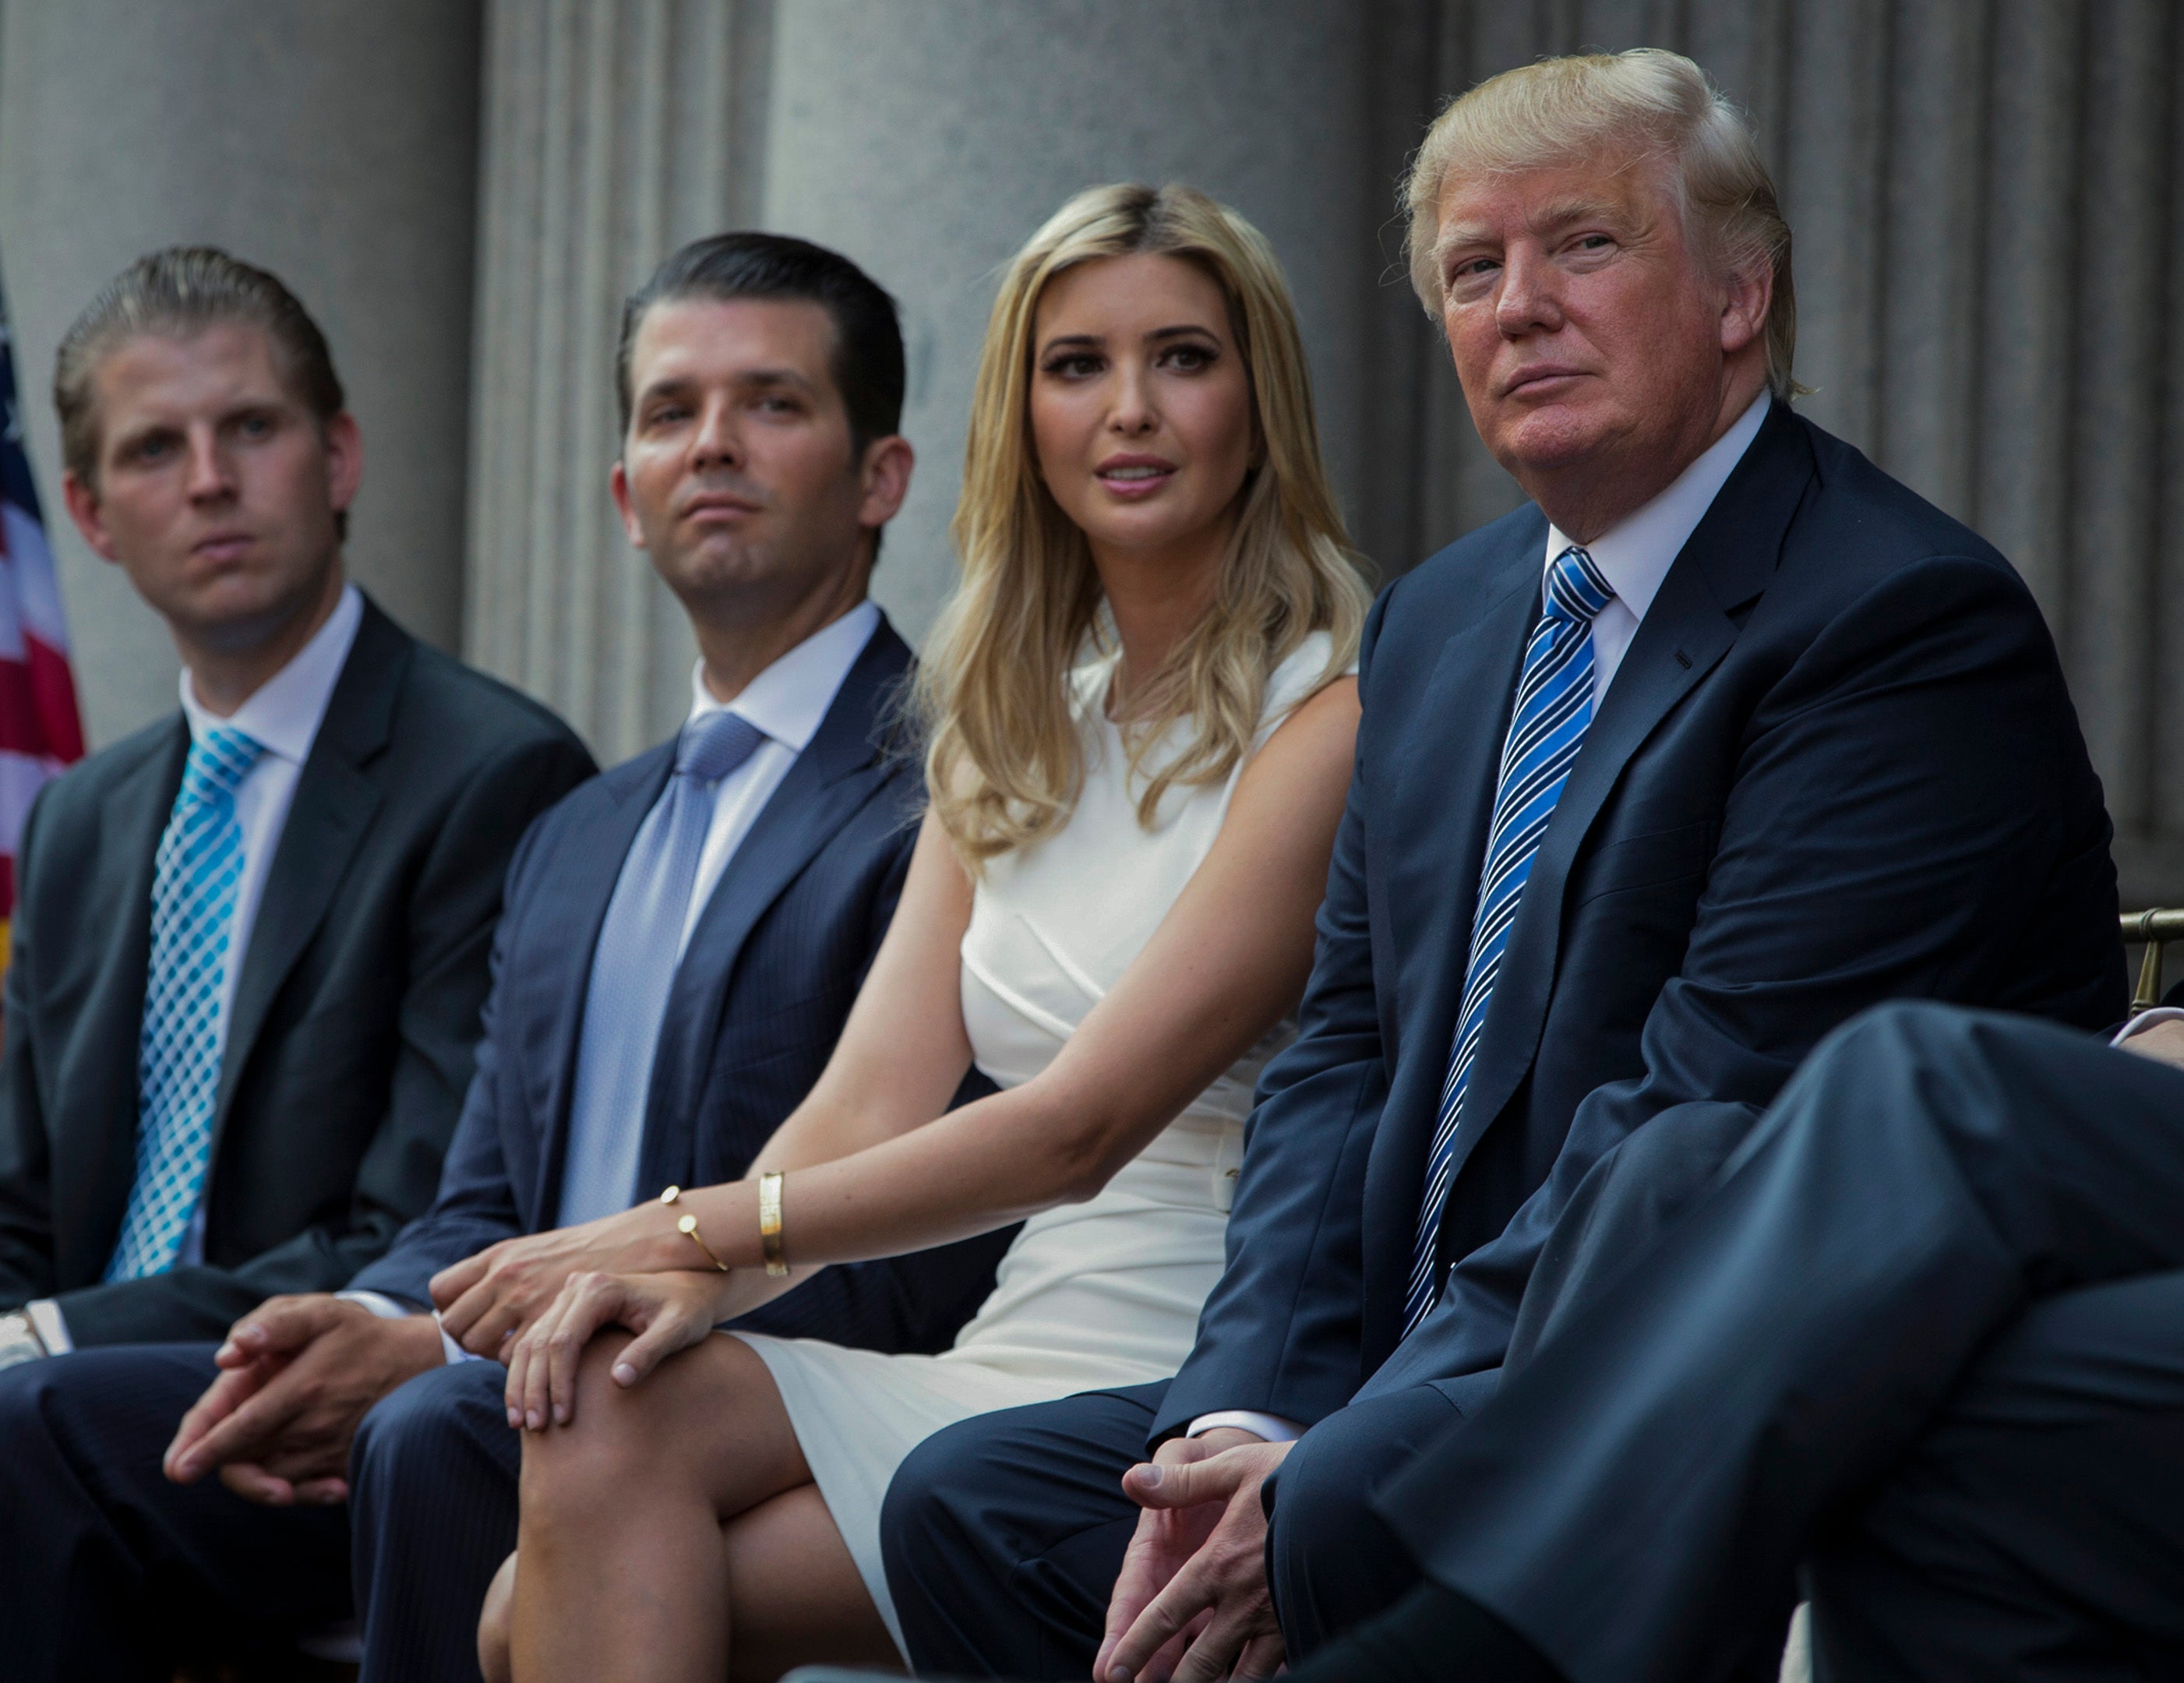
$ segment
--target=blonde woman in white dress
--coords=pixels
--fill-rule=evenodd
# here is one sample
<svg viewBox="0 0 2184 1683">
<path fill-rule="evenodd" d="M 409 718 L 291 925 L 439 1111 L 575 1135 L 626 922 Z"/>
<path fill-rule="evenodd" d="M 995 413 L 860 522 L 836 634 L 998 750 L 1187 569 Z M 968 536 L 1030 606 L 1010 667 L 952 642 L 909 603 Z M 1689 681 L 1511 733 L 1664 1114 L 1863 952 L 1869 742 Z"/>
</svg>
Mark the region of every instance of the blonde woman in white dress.
<svg viewBox="0 0 2184 1683">
<path fill-rule="evenodd" d="M 1223 1266 L 1225 1214 L 1256 1072 L 1290 1034 L 1352 756 L 1357 706 L 1351 665 L 1366 600 L 1319 459 L 1295 314 L 1271 252 L 1244 220 L 1190 189 L 1110 187 L 1075 198 L 1017 256 L 995 304 L 983 352 L 956 534 L 964 575 L 920 677 L 932 800 L 895 918 L 826 1073 L 742 1181 L 610 1219 L 614 1270 L 577 1275 L 513 1347 L 510 1418 L 526 1421 L 519 1544 L 481 1630 L 488 1670 L 530 1680 L 772 1678 L 801 1660 L 896 1660 L 899 1641 L 880 1557 L 878 1516 L 893 1470 L 925 1435 L 976 1413 L 1172 1374 Z M 825 1262 L 897 1254 L 1022 1220 L 989 1300 L 944 1354 L 895 1356 L 710 1329 Z M 768 1279 L 760 1212 L 777 1194 L 788 1277 Z M 974 1061 L 1003 1090 L 943 1114 Z"/>
</svg>

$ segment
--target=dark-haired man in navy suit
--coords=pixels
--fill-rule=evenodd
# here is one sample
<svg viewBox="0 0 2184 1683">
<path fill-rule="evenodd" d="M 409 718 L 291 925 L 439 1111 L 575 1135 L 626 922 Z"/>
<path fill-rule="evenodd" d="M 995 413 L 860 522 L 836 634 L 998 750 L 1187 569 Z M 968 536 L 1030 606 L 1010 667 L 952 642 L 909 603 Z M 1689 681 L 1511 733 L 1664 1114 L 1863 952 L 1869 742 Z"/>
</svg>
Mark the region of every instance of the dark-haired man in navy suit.
<svg viewBox="0 0 2184 1683">
<path fill-rule="evenodd" d="M 1228 1268 L 1204 1308 L 1196 1349 L 1173 1382 L 989 1416 L 930 1438 L 898 1471 L 883 1524 L 891 1589 L 919 1670 L 1025 1676 L 1262 1676 L 1404 1595 L 1419 1569 L 1368 1499 L 1376 1480 L 1490 1395 L 1546 1235 L 1588 1174 L 1620 1182 L 1624 1220 L 1588 1276 L 1608 1279 L 1694 1196 L 1817 1040 L 1864 1007 L 1886 998 L 1943 998 L 2098 1028 L 2126 1006 L 2109 823 L 2048 631 L 2025 585 L 1994 549 L 1792 411 L 1790 237 L 1747 126 L 1687 59 L 1648 51 L 1539 64 L 1480 85 L 1435 122 L 1412 178 L 1413 279 L 1440 318 L 1479 433 L 1534 503 L 1430 558 L 1384 593 L 1365 629 L 1356 775 L 1336 844 L 1299 1039 L 1264 1074 L 1228 1229 Z"/>
<path fill-rule="evenodd" d="M 794 239 L 743 233 L 699 242 L 672 257 L 627 307 L 620 365 L 626 428 L 611 488 L 629 531 L 688 610 L 700 649 L 690 714 L 676 738 L 582 787 L 532 827 L 511 866 L 478 1062 L 433 1206 L 339 1295 L 276 1298 L 234 1325 L 224 1346 L 156 1346 L 76 1373 L 67 1396 L 27 1393 L 0 1416 L 0 1599 L 15 1611 L 10 1649 L 36 1675 L 160 1675 L 162 1630 L 123 1613 L 146 1600 L 237 1645 L 282 1639 L 348 1611 L 352 1558 L 368 1678 L 475 1677 L 475 1623 L 488 1581 L 514 1542 L 520 1444 L 504 1413 L 499 1323 L 460 1326 L 460 1346 L 432 1314 L 433 1275 L 507 1239 L 570 1227 L 684 1184 L 735 1179 L 822 1067 L 900 894 L 922 786 L 887 729 L 911 654 L 865 594 L 882 530 L 908 488 L 912 452 L 897 432 L 905 366 L 893 301 L 845 259 Z M 1006 1234 L 900 1260 L 828 1269 L 752 1318 L 768 1329 L 897 1351 L 940 1349 L 987 1291 Z M 588 1260 L 576 1245 L 549 1266 L 527 1262 L 527 1290 L 542 1303 Z"/>
</svg>

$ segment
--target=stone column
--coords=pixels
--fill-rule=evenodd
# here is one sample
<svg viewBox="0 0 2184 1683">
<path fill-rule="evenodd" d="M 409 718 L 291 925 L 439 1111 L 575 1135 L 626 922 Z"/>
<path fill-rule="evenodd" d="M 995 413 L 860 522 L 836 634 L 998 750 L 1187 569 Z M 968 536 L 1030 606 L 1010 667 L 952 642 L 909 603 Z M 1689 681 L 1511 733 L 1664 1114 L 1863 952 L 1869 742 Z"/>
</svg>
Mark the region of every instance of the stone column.
<svg viewBox="0 0 2184 1683">
<path fill-rule="evenodd" d="M 7 0 L 0 15 L 0 254 L 17 339 L 24 414 L 56 549 L 92 741 L 104 742 L 174 705 L 176 661 L 162 626 L 75 537 L 58 500 L 57 435 L 46 390 L 57 339 L 93 289 L 144 251 L 175 242 L 214 242 L 281 274 L 325 328 L 365 438 L 366 471 L 348 551 L 354 575 L 393 614 L 423 637 L 451 650 L 459 642 L 478 99 L 478 8 L 474 0 Z"/>
<path fill-rule="evenodd" d="M 606 491 L 617 443 L 613 368 L 621 302 L 671 250 L 696 237 L 756 220 L 770 6 L 749 0 L 493 0 L 488 7 L 465 652 L 476 662 L 532 691 L 564 713 L 609 763 L 664 735 L 687 710 L 694 644 L 677 604 L 624 538 Z"/>
</svg>

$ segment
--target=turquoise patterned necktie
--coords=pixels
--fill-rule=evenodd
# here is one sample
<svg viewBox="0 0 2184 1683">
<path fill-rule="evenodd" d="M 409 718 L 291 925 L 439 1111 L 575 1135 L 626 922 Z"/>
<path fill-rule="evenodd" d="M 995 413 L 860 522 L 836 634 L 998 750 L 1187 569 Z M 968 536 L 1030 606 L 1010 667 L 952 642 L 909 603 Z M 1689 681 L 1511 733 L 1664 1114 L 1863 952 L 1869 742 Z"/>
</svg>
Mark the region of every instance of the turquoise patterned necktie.
<svg viewBox="0 0 2184 1683">
<path fill-rule="evenodd" d="M 203 1194 L 210 1163 L 213 1124 L 220 1073 L 223 983 L 228 968 L 236 897 L 244 866 L 242 838 L 235 808 L 235 792 L 265 750 L 240 730 L 218 727 L 191 746 L 170 817 L 157 849 L 152 911 L 152 958 L 140 1039 L 140 1106 L 135 1179 L 117 1246 L 103 1276 L 109 1282 L 152 1276 L 175 1267 Z"/>
<path fill-rule="evenodd" d="M 1461 1011 L 1432 1144 L 1414 1244 L 1413 1268 L 1406 1290 L 1404 1333 L 1417 1326 L 1435 1300 L 1434 1273 L 1440 1217 L 1452 1174 L 1462 1101 L 1477 1055 L 1496 980 L 1531 865 L 1591 720 L 1594 668 L 1591 631 L 1593 621 L 1616 594 L 1585 550 L 1574 545 L 1559 554 L 1545 579 L 1543 613 L 1528 644 L 1505 745 L 1478 899 Z"/>
</svg>

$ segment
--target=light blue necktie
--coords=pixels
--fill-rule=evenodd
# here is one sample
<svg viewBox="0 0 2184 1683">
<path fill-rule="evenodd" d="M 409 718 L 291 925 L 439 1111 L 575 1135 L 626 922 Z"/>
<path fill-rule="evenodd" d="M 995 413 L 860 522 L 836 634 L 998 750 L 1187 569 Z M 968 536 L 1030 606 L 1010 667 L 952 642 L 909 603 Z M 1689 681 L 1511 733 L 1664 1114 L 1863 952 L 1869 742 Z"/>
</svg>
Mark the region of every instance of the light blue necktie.
<svg viewBox="0 0 2184 1683">
<path fill-rule="evenodd" d="M 222 1053 L 223 984 L 230 960 L 235 900 L 244 867 L 243 841 L 235 808 L 235 793 L 265 750 L 245 733 L 222 726 L 192 744 L 170 816 L 156 850 L 152 911 L 152 955 L 140 1036 L 140 1105 L 135 1179 L 119 1239 L 103 1277 L 111 1282 L 159 1274 L 175 1266 L 203 1194 L 209 1166 Z"/>
<path fill-rule="evenodd" d="M 632 1201 L 652 1067 L 719 782 L 742 766 L 767 738 L 742 716 L 722 710 L 686 723 L 678 739 L 673 774 L 639 828 L 620 873 L 597 944 L 589 977 L 557 1223 L 564 1227 L 622 1211 Z"/>
<path fill-rule="evenodd" d="M 1594 667 L 1591 633 L 1593 621 L 1614 597 L 1615 591 L 1584 549 L 1573 545 L 1557 557 L 1545 581 L 1543 613 L 1528 644 L 1504 750 L 1475 914 L 1461 1010 L 1432 1143 L 1405 1301 L 1404 1333 L 1422 1320 L 1435 1299 L 1434 1273 L 1439 1227 L 1452 1171 L 1462 1109 L 1496 978 L 1530 867 L 1591 720 Z"/>
</svg>

